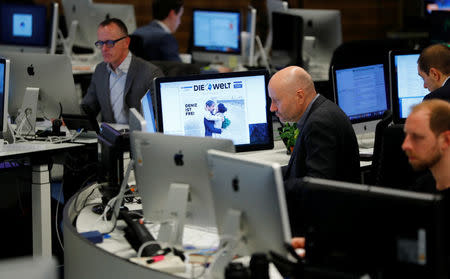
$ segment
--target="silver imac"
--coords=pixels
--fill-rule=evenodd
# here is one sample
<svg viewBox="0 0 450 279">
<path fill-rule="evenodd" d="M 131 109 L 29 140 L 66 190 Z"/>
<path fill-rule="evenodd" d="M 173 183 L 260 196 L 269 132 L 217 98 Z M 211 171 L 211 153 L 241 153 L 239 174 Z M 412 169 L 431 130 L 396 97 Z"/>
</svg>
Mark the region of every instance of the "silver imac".
<svg viewBox="0 0 450 279">
<path fill-rule="evenodd" d="M 146 131 L 146 121 L 140 113 L 134 108 L 130 108 L 129 111 L 129 131 L 130 133 L 134 131 Z"/>
<path fill-rule="evenodd" d="M 92 0 L 62 0 L 62 4 L 68 28 L 76 21 L 76 25 L 75 34 L 69 34 L 69 36 L 73 42 L 73 45 L 87 48 L 91 48 L 94 52 L 94 55 L 100 52 L 94 47 L 94 44 L 97 40 L 97 28 L 100 23 L 107 18 L 120 18 L 125 24 L 130 35 L 136 28 L 136 22 L 134 9 L 134 5 L 124 4 L 93 3 Z"/>
<path fill-rule="evenodd" d="M 47 119 L 59 118 L 62 113 L 69 114 L 80 114 L 79 101 L 76 94 L 71 65 L 70 58 L 64 55 L 39 54 L 35 53 L 20 53 L 12 52 L 2 54 L 11 61 L 9 103 L 8 111 L 11 116 L 17 116 L 18 112 L 26 98 L 25 93 L 27 87 L 39 88 L 39 92 L 37 108 L 37 117 Z"/>
<path fill-rule="evenodd" d="M 281 169 L 280 165 L 276 163 L 255 162 L 235 155 L 215 150 L 208 150 L 208 158 L 211 174 L 211 186 L 218 229 L 221 242 L 220 246 L 229 245 L 223 254 L 224 258 L 217 258 L 211 268 L 212 272 L 223 274 L 224 263 L 228 264 L 235 254 L 244 255 L 251 255 L 255 253 L 266 253 L 272 251 L 284 256 L 288 255 L 284 243 L 290 243 L 291 233 Z M 228 258 L 224 255 L 230 250 Z"/>
<path fill-rule="evenodd" d="M 229 152 L 234 152 L 234 143 L 230 140 L 168 135 L 157 133 L 136 132 L 131 133 L 131 150 L 135 163 L 135 175 L 139 193 L 142 199 L 144 216 L 147 220 L 162 224 L 157 239 L 177 245 L 181 245 L 184 223 L 203 227 L 216 227 L 209 177 L 206 151 L 210 149 L 216 149 Z"/>
<path fill-rule="evenodd" d="M 145 131 L 152 133 L 157 131 L 153 103 L 151 91 L 149 89 L 142 99 L 141 102 L 142 109 L 141 109 L 143 117 L 146 122 L 146 126 Z"/>
<path fill-rule="evenodd" d="M 252 67 L 256 66 L 255 55 L 255 43 L 256 29 L 257 11 L 255 8 L 250 5 L 248 6 L 246 22 L 247 27 L 246 30 L 248 34 L 248 36 L 246 44 L 245 43 L 246 48 L 245 48 L 243 53 L 247 59 L 246 64 L 247 62 L 248 66 Z"/>
</svg>

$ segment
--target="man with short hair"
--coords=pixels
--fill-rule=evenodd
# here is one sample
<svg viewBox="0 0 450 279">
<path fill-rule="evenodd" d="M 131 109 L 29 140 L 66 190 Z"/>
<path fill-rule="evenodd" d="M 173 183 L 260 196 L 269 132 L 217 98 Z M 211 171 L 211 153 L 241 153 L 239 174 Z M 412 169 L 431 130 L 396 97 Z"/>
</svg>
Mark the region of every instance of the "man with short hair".
<svg viewBox="0 0 450 279">
<path fill-rule="evenodd" d="M 303 69 L 296 66 L 292 66 L 283 69 L 276 73 L 271 79 L 268 87 L 269 95 L 272 101 L 270 108 L 283 122 L 297 122 L 299 132 L 291 158 L 288 165 L 284 170 L 284 178 L 286 195 L 293 236 L 301 235 L 302 213 L 299 207 L 303 198 L 301 178 L 307 176 L 358 183 L 360 182 L 360 173 L 359 150 L 355 134 L 350 121 L 343 111 L 335 104 L 324 97 L 316 93 L 311 76 Z"/>
<path fill-rule="evenodd" d="M 421 170 L 430 169 L 431 172 L 436 182 L 436 190 L 441 191 L 450 188 L 450 104 L 442 100 L 429 100 L 416 105 L 412 110 L 405 123 L 404 129 L 406 136 L 404 141 L 402 147 L 408 157 L 408 159 L 414 170 Z"/>
<path fill-rule="evenodd" d="M 215 123 L 215 121 L 219 121 L 217 120 L 223 121 L 223 116 L 218 116 L 214 115 L 216 114 L 215 102 L 211 100 L 208 100 L 205 104 L 204 124 L 205 132 L 205 136 L 209 136 L 210 138 L 213 134 L 219 134 L 223 133 L 221 128 L 216 128 L 214 127 Z"/>
<path fill-rule="evenodd" d="M 450 47 L 442 44 L 435 44 L 424 49 L 418 59 L 418 73 L 423 79 L 425 88 L 429 89 L 430 93 L 424 97 L 424 100 L 434 99 L 436 98 L 445 100 L 450 102 Z"/>
<path fill-rule="evenodd" d="M 90 85 L 85 96 L 82 101 L 82 109 L 96 115 L 101 112 L 102 121 L 112 123 L 128 124 L 128 115 L 130 107 L 140 110 L 140 101 L 149 88 L 154 99 L 153 79 L 157 77 L 163 76 L 162 70 L 150 63 L 132 55 L 129 49 L 130 40 L 125 24 L 119 19 L 113 18 L 104 20 L 99 26 L 97 31 L 98 41 L 94 44 L 101 50 L 104 61 L 98 64 L 92 77 Z"/>
<path fill-rule="evenodd" d="M 184 10 L 183 5 L 183 0 L 153 0 L 152 4 L 153 20 L 149 24 L 136 29 L 133 34 L 141 38 L 143 42 L 143 46 L 144 52 L 142 56 L 145 60 L 172 61 L 180 61 L 178 43 L 173 34 L 177 29 L 180 24 L 182 15 Z"/>
</svg>

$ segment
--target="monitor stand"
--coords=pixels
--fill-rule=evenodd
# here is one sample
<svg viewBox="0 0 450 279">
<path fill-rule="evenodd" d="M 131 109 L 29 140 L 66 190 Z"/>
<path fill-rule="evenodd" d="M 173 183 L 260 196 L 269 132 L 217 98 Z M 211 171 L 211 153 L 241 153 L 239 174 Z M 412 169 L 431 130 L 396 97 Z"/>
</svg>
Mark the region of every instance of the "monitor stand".
<svg viewBox="0 0 450 279">
<path fill-rule="evenodd" d="M 207 271 L 209 276 L 206 276 L 206 278 L 222 278 L 225 273 L 225 268 L 231 261 L 240 249 L 239 245 L 242 243 L 241 241 L 243 234 L 241 229 L 242 215 L 241 211 L 230 208 L 227 213 L 224 219 L 223 224 L 223 234 L 221 237 L 219 245 L 219 251 L 217 252 L 217 256 L 211 264 Z"/>
<path fill-rule="evenodd" d="M 189 185 L 187 184 L 174 183 L 170 185 L 166 207 L 164 213 L 162 214 L 163 218 L 163 222 L 161 222 L 160 229 L 158 235 L 158 241 L 162 242 L 169 243 L 169 245 L 182 247 L 182 243 L 183 233 L 186 216 L 188 196 L 189 194 Z"/>
<path fill-rule="evenodd" d="M 37 105 L 39 92 L 39 88 L 27 87 L 26 89 L 21 108 L 17 117 L 15 121 L 16 125 L 16 134 L 24 136 L 31 135 L 35 135 L 35 129 L 37 109 Z"/>
</svg>

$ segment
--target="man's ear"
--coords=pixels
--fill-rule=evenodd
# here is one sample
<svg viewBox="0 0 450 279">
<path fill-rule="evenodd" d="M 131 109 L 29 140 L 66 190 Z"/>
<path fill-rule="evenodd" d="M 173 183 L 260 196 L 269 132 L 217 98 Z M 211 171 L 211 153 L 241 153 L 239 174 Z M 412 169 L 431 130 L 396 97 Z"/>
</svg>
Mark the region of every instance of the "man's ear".
<svg viewBox="0 0 450 279">
<path fill-rule="evenodd" d="M 442 132 L 440 136 L 442 137 L 442 143 L 441 148 L 444 150 L 448 149 L 449 147 L 450 149 L 450 130 L 448 130 L 443 132 Z"/>
<path fill-rule="evenodd" d="M 429 75 L 433 80 L 438 81 L 441 79 L 442 75 L 442 73 L 437 69 L 433 67 L 431 67 L 429 73 Z"/>
<path fill-rule="evenodd" d="M 302 89 L 298 89 L 295 94 L 296 94 L 297 99 L 298 99 L 300 104 L 304 104 L 305 100 L 305 93 Z"/>
</svg>

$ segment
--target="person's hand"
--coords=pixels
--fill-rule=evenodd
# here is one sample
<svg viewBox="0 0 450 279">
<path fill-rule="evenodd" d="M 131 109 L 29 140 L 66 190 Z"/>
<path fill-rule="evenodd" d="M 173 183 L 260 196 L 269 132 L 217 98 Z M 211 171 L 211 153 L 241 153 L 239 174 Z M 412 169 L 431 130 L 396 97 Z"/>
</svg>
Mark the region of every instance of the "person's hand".
<svg viewBox="0 0 450 279">
<path fill-rule="evenodd" d="M 297 254 L 301 257 L 305 257 L 305 249 L 304 251 L 305 245 L 305 238 L 303 237 L 295 237 L 291 239 L 291 244 L 294 249 L 296 249 Z"/>
<path fill-rule="evenodd" d="M 227 67 L 221 66 L 220 65 L 217 69 L 219 73 L 225 73 L 232 72 L 232 69 Z"/>
</svg>

